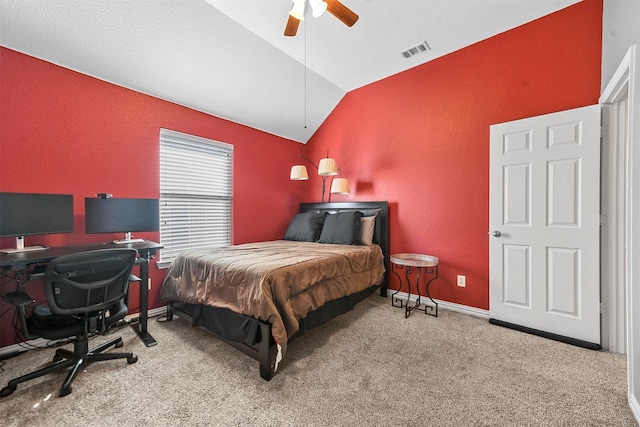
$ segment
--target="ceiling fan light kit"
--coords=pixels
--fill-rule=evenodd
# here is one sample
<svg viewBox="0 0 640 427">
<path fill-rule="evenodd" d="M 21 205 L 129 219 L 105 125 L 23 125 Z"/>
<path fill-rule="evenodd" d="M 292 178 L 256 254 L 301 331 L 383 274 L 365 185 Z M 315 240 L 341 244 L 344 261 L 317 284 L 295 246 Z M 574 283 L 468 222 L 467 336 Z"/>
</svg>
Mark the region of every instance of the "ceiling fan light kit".
<svg viewBox="0 0 640 427">
<path fill-rule="evenodd" d="M 312 10 L 312 16 L 315 18 L 320 17 L 326 10 L 339 20 L 349 27 L 353 26 L 360 17 L 338 0 L 309 0 L 309 4 Z M 304 18 L 306 0 L 292 0 L 293 6 L 289 12 L 288 20 L 285 28 L 284 35 L 290 37 L 296 35 L 299 24 Z"/>
<path fill-rule="evenodd" d="M 300 21 L 304 21 L 305 1 L 306 0 L 293 0 L 294 5 L 293 6 L 291 10 L 289 11 L 289 15 L 299 20 Z"/>
<path fill-rule="evenodd" d="M 327 9 L 327 5 L 326 1 L 322 0 L 309 0 L 309 3 L 312 9 L 312 15 L 315 19 L 316 18 L 320 17 Z"/>
</svg>

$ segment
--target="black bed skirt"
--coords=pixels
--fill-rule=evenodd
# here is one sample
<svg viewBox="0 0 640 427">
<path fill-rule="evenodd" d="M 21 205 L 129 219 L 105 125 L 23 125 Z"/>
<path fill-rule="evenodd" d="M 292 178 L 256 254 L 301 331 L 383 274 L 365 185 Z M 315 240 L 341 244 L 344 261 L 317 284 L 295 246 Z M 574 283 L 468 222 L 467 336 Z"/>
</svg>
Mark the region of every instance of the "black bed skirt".
<svg viewBox="0 0 640 427">
<path fill-rule="evenodd" d="M 266 324 L 267 322 L 248 316 L 237 313 L 225 308 L 213 307 L 197 304 L 184 303 L 175 301 L 171 305 L 177 310 L 185 313 L 191 318 L 191 326 L 200 326 L 227 340 L 245 344 L 251 347 L 263 340 L 260 323 Z M 289 338 L 289 341 L 315 327 L 321 325 L 338 316 L 352 310 L 357 304 L 379 289 L 379 284 L 354 294 L 327 302 L 321 307 L 308 313 L 306 317 L 299 321 L 299 330 Z M 274 338 L 268 337 L 272 342 Z"/>
<path fill-rule="evenodd" d="M 299 322 L 299 331 L 294 334 L 290 339 L 291 340 L 298 336 L 315 327 L 321 325 L 338 316 L 352 310 L 360 302 L 365 299 L 377 290 L 380 286 L 374 286 L 357 293 L 325 303 L 322 307 L 308 313 L 306 317 Z"/>
</svg>

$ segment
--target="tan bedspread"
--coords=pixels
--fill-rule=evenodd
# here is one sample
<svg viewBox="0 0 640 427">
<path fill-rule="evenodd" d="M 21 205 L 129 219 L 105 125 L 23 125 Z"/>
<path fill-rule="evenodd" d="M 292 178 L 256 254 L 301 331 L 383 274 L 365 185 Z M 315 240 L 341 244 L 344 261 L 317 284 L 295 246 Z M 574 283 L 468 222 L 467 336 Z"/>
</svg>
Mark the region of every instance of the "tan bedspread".
<svg viewBox="0 0 640 427">
<path fill-rule="evenodd" d="M 288 338 L 298 330 L 300 320 L 309 312 L 332 300 L 355 293 L 382 282 L 384 273 L 383 255 L 379 246 L 354 246 L 286 241 L 282 240 L 239 245 L 226 248 L 187 251 L 179 255 L 170 266 L 162 286 L 161 297 L 164 301 L 177 301 L 227 308 L 271 323 L 273 336 L 278 343 L 286 345 Z"/>
</svg>

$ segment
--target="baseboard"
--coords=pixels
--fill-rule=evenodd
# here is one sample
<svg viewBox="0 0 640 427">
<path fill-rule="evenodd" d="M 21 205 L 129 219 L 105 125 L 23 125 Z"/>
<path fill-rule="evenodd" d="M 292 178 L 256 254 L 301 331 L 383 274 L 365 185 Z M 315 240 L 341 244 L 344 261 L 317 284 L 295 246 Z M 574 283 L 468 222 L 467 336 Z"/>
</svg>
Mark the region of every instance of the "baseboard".
<svg viewBox="0 0 640 427">
<path fill-rule="evenodd" d="M 43 348 L 56 342 L 55 340 L 49 340 L 38 338 L 39 339 L 29 340 L 25 342 L 0 348 L 0 360 L 6 359 L 27 351 L 33 347 Z M 150 318 L 166 314 L 166 305 L 161 307 L 155 308 L 148 311 L 148 317 Z M 133 322 L 139 320 L 139 313 L 132 313 L 134 314 L 129 314 L 125 317 L 129 322 Z"/>
<path fill-rule="evenodd" d="M 166 306 L 162 306 L 160 307 L 148 310 L 148 316 L 149 318 L 158 316 L 166 314 Z M 134 313 L 132 314 L 128 314 L 128 315 L 124 317 L 130 321 L 137 321 L 139 318 L 140 314 L 138 313 Z"/>
<path fill-rule="evenodd" d="M 438 307 L 444 309 L 487 319 L 489 318 L 489 311 L 473 307 L 450 302 L 436 299 L 434 297 L 434 301 L 438 302 Z M 388 295 L 392 295 L 395 294 L 395 296 L 406 300 L 407 296 L 407 292 L 397 292 L 393 290 L 388 290 Z M 417 299 L 417 295 L 411 294 L 409 300 L 413 303 L 415 303 Z M 426 297 L 422 296 L 423 302 Z"/>
<path fill-rule="evenodd" d="M 630 394 L 628 398 L 629 400 L 629 405 L 632 412 L 635 418 L 639 425 L 640 425 L 640 404 L 636 398 L 635 395 Z"/>
<path fill-rule="evenodd" d="M 38 338 L 39 339 L 29 340 L 19 344 L 15 344 L 8 346 L 0 348 L 0 360 L 4 360 L 18 355 L 21 353 L 25 352 L 34 347 L 43 348 L 57 341 L 53 340 L 49 340 Z"/>
</svg>

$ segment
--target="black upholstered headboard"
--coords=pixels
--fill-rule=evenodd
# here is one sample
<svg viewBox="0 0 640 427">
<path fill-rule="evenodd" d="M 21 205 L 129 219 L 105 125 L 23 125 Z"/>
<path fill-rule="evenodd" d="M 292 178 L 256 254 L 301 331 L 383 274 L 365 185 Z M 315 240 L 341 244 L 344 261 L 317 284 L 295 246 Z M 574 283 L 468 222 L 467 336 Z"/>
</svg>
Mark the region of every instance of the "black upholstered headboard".
<svg viewBox="0 0 640 427">
<path fill-rule="evenodd" d="M 380 246 L 384 255 L 385 271 L 384 281 L 380 290 L 382 296 L 386 296 L 386 291 L 388 282 L 389 260 L 390 256 L 389 239 L 388 201 L 373 201 L 357 202 L 340 202 L 318 203 L 300 203 L 300 212 L 305 212 L 309 211 L 333 213 L 347 211 L 360 211 L 366 216 L 376 216 L 373 242 Z"/>
</svg>

